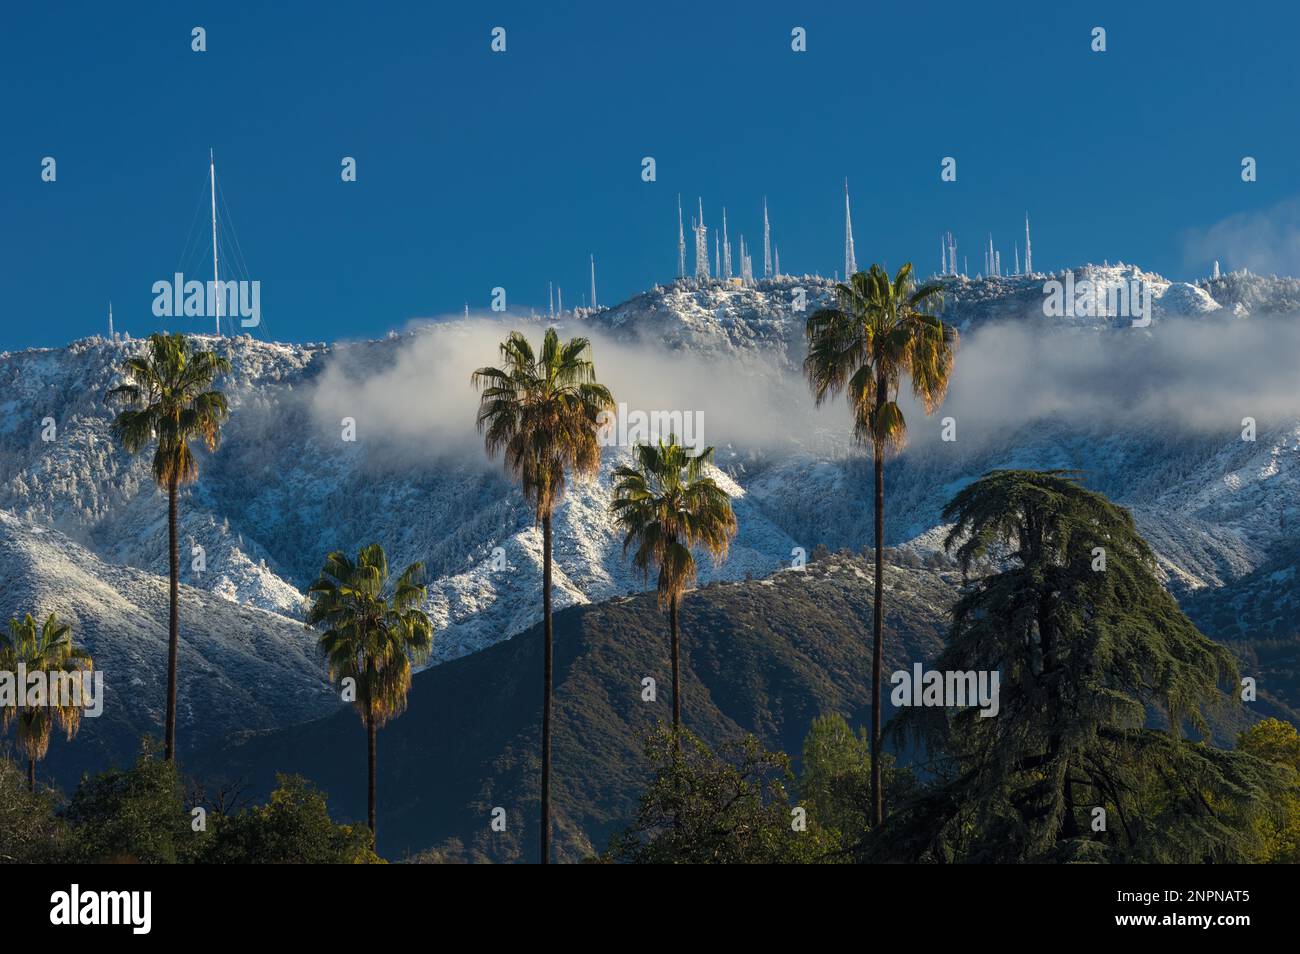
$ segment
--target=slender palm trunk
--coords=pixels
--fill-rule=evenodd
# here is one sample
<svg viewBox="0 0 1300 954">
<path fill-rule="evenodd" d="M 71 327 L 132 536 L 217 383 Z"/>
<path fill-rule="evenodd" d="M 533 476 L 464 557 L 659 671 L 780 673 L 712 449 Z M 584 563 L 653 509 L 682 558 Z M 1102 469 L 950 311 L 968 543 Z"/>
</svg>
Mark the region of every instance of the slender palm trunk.
<svg viewBox="0 0 1300 954">
<path fill-rule="evenodd" d="M 32 758 L 28 758 L 28 779 L 30 792 L 34 794 L 36 781 L 35 770 L 35 760 Z"/>
<path fill-rule="evenodd" d="M 552 626 L 552 532 L 551 517 L 549 513 L 542 517 L 544 546 L 543 584 L 544 634 L 544 686 L 542 728 L 542 753 L 540 859 L 542 864 L 549 864 L 551 851 L 550 795 L 553 631 Z"/>
<path fill-rule="evenodd" d="M 681 696 L 679 652 L 678 599 L 675 595 L 670 598 L 670 621 L 673 706 L 673 719 L 674 747 L 680 751 L 680 741 L 679 734 L 681 726 L 680 708 Z"/>
<path fill-rule="evenodd" d="M 873 811 L 873 825 L 877 827 L 883 823 L 883 800 L 880 750 L 882 734 L 881 715 L 881 672 L 883 664 L 883 584 L 884 492 L 883 447 L 878 444 L 874 448 L 875 495 L 874 510 L 875 562 L 874 583 L 872 690 L 872 733 L 870 750 L 872 766 L 871 788 Z"/>
<path fill-rule="evenodd" d="M 179 634 L 179 559 L 178 536 L 178 482 L 173 479 L 168 485 L 169 509 L 169 553 L 170 587 L 168 680 L 165 724 L 165 760 L 174 761 L 176 745 L 177 677 Z"/>
<path fill-rule="evenodd" d="M 373 838 L 376 832 L 376 762 L 377 734 L 373 715 L 368 713 L 366 722 L 367 726 L 368 752 L 368 824 Z"/>
</svg>

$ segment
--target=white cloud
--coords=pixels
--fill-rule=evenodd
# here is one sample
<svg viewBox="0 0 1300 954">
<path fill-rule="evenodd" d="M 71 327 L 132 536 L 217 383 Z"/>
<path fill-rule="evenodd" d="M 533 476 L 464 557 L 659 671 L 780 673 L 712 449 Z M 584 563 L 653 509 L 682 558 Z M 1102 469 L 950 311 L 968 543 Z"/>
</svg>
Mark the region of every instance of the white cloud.
<svg viewBox="0 0 1300 954">
<path fill-rule="evenodd" d="M 903 402 L 914 445 L 937 440 L 942 417 L 957 417 L 963 443 L 1004 438 L 1027 424 L 1052 417 L 1087 430 L 1153 428 L 1203 432 L 1234 431 L 1246 415 L 1263 423 L 1300 413 L 1294 355 L 1300 354 L 1300 321 L 1283 318 L 1232 319 L 1166 319 L 1149 329 L 1072 333 L 1036 331 L 1022 321 L 987 325 L 962 339 L 948 400 L 929 421 L 905 392 Z M 310 395 L 312 415 L 320 428 L 337 431 L 341 417 L 353 417 L 373 461 L 397 465 L 453 457 L 488 463 L 474 425 L 479 396 L 469 381 L 473 369 L 498 363 L 498 344 L 516 327 L 538 343 L 546 325 L 534 319 L 494 317 L 431 321 L 404 337 L 396 347 L 383 341 L 341 347 L 330 359 Z M 632 343 L 590 332 L 598 379 L 631 409 L 702 411 L 704 443 L 750 451 L 797 447 L 827 456 L 846 448 L 850 431 L 842 400 L 815 410 L 805 379 L 773 360 L 750 356 L 711 358 L 651 345 Z M 575 321 L 561 329 L 562 338 L 590 331 Z"/>
<path fill-rule="evenodd" d="M 1300 199 L 1292 198 L 1266 209 L 1235 214 L 1203 229 L 1192 230 L 1184 236 L 1184 261 L 1187 266 L 1207 270 L 1210 263 L 1217 259 L 1225 270 L 1247 269 L 1258 275 L 1300 275 Z"/>
</svg>

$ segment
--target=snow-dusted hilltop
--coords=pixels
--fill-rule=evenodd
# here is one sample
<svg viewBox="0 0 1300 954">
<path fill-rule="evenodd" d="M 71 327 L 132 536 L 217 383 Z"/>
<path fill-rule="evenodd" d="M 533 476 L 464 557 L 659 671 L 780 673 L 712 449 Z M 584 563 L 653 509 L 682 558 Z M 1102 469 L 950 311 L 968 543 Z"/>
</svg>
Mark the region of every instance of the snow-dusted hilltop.
<svg viewBox="0 0 1300 954">
<path fill-rule="evenodd" d="M 1300 402 L 1294 369 L 1300 281 L 1235 274 L 1190 286 L 1120 265 L 1075 269 L 1071 282 L 1144 283 L 1153 303 L 1150 326 L 1135 327 L 1128 317 L 1052 317 L 1045 308 L 1044 284 L 1066 274 L 979 280 L 945 277 L 944 316 L 963 332 L 952 390 L 938 415 L 908 410 L 912 446 L 887 469 L 889 542 L 920 551 L 935 547 L 941 506 L 965 483 L 994 466 L 1078 468 L 1090 484 L 1133 508 L 1178 592 L 1225 585 L 1267 563 L 1300 519 Z M 182 497 L 182 578 L 190 601 L 181 634 L 188 647 L 246 682 L 267 666 L 296 668 L 311 687 L 322 683 L 311 663 L 312 637 L 298 626 L 303 595 L 327 552 L 382 541 L 394 564 L 427 563 L 438 660 L 463 655 L 519 632 L 539 618 L 540 536 L 518 492 L 484 454 L 474 428 L 470 371 L 496 359 L 494 346 L 513 326 L 539 337 L 538 322 L 510 317 L 440 322 L 377 341 L 331 346 L 205 338 L 232 359 L 231 416 L 220 452 L 202 460 L 202 479 Z M 846 411 L 839 402 L 815 411 L 800 372 L 805 314 L 831 301 L 832 282 L 783 276 L 755 284 L 679 281 L 598 312 L 561 318 L 561 334 L 592 336 L 598 373 L 630 411 L 697 413 L 737 509 L 740 531 L 725 565 L 703 568 L 703 579 L 764 576 L 788 565 L 796 548 L 862 548 L 871 542 L 866 464 L 847 439 Z M 165 601 L 154 598 L 166 575 L 166 509 L 142 459 L 129 459 L 113 442 L 103 396 L 135 342 L 91 338 L 59 349 L 0 354 L 0 479 L 2 612 L 57 609 L 76 616 L 77 632 L 98 655 L 130 631 L 128 662 L 150 686 L 164 660 Z M 628 451 L 610 447 L 597 482 L 573 488 L 556 518 L 556 604 L 603 600 L 639 588 L 608 514 L 609 474 Z M 302 719 L 318 703 L 303 684 L 277 718 Z M 945 417 L 957 440 L 942 439 Z"/>
<path fill-rule="evenodd" d="M 54 612 L 72 626 L 77 642 L 91 648 L 96 669 L 105 675 L 101 715 L 84 723 L 85 730 L 71 748 L 74 759 L 58 758 L 51 764 L 66 782 L 76 780 L 78 765 L 102 765 L 129 757 L 146 733 L 158 734 L 164 714 L 168 625 L 168 580 L 133 567 L 108 563 L 56 531 L 35 526 L 0 511 L 0 588 L 5 594 L 5 613 Z M 323 666 L 299 621 L 234 602 L 212 593 L 186 587 L 182 591 L 180 624 L 184 635 L 178 675 L 180 689 L 178 715 L 182 756 L 194 752 L 201 742 L 243 730 L 277 727 L 322 716 L 334 710 L 337 697 L 323 684 Z"/>
</svg>

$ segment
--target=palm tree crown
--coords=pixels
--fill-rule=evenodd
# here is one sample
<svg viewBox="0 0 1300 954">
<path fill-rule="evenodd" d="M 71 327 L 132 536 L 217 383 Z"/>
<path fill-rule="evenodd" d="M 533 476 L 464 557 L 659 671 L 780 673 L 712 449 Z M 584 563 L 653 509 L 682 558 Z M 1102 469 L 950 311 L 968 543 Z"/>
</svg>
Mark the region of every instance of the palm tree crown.
<svg viewBox="0 0 1300 954">
<path fill-rule="evenodd" d="M 901 378 L 906 373 L 914 395 L 921 401 L 927 414 L 941 404 L 946 393 L 957 340 L 957 331 L 926 311 L 941 299 L 942 285 L 934 282 L 917 287 L 910 262 L 901 267 L 892 281 L 879 264 L 836 285 L 837 306 L 816 311 L 807 320 L 806 330 L 809 347 L 804 366 L 818 406 L 843 392 L 853 411 L 855 436 L 879 453 L 906 444 L 906 422 L 897 402 Z"/>
<path fill-rule="evenodd" d="M 144 353 L 127 358 L 122 369 L 127 382 L 109 390 L 108 397 L 129 405 L 113 421 L 112 430 L 129 453 L 138 454 L 156 440 L 157 444 L 151 471 L 156 482 L 163 487 L 184 485 L 197 479 L 198 467 L 190 444 L 200 439 L 209 451 L 215 451 L 220 445 L 220 425 L 230 416 L 225 394 L 210 388 L 217 375 L 231 371 L 230 360 L 211 351 L 195 350 L 185 335 L 156 333 L 149 337 Z"/>
<path fill-rule="evenodd" d="M 526 500 L 533 506 L 538 519 L 550 514 L 564 493 L 567 474 L 590 476 L 599 469 L 600 447 L 596 431 L 600 412 L 614 406 L 610 390 L 596 381 L 588 338 L 576 337 L 562 344 L 553 328 L 546 329 L 540 355 L 536 355 L 524 334 L 514 331 L 500 347 L 502 367 L 483 367 L 472 373 L 472 384 L 482 389 L 477 425 L 490 457 L 503 450 L 507 470 L 519 480 Z"/>
<path fill-rule="evenodd" d="M 338 551 L 329 554 L 318 579 L 309 588 L 311 603 L 305 620 L 308 626 L 323 628 L 318 644 L 334 681 L 352 678 L 356 688 L 354 705 L 364 721 L 373 721 L 377 729 L 404 711 L 412 675 L 411 664 L 427 659 L 432 643 L 432 623 L 420 607 L 426 598 L 426 587 L 421 583 L 423 563 L 415 562 L 403 571 L 389 591 L 388 586 L 389 570 L 383 548 L 375 542 L 361 550 L 355 563 Z"/>
<path fill-rule="evenodd" d="M 17 702 L 0 708 L 0 731 L 6 730 L 11 723 L 16 723 L 18 749 L 28 758 L 30 783 L 34 789 L 34 763 L 46 757 L 53 729 L 58 726 L 70 741 L 79 729 L 84 702 L 84 681 L 93 670 L 93 660 L 85 650 L 73 646 L 71 628 L 51 613 L 40 626 L 29 612 L 22 620 L 9 619 L 7 631 L 0 631 L 0 667 L 14 673 L 21 664 L 28 674 L 77 674 L 70 684 L 72 695 L 61 692 L 46 698 L 44 705 L 18 707 Z"/>
<path fill-rule="evenodd" d="M 647 579 L 652 571 L 658 570 L 657 592 L 661 606 L 680 596 L 698 574 L 692 548 L 703 547 L 716 561 L 726 557 L 730 538 L 738 526 L 728 496 L 705 471 L 713 456 L 712 446 L 693 456 L 671 436 L 668 443 L 642 444 L 635 447 L 635 467 L 619 467 L 613 472 L 616 482 L 611 507 L 620 526 L 625 530 L 624 553 L 636 543 L 633 564 Z"/>
</svg>

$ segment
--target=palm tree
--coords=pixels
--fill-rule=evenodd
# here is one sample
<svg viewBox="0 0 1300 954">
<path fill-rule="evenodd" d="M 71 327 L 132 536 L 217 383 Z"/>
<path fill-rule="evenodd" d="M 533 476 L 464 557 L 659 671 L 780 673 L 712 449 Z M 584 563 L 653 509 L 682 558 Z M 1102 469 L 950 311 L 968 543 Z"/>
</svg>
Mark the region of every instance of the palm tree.
<svg viewBox="0 0 1300 954">
<path fill-rule="evenodd" d="M 616 481 L 611 509 L 625 532 L 624 553 L 635 543 L 634 565 L 646 579 L 652 570 L 658 569 L 657 593 L 660 606 L 667 606 L 670 623 L 673 700 L 673 726 L 675 738 L 681 728 L 678 607 L 687 586 L 696 580 L 697 570 L 692 548 L 702 546 L 717 562 L 726 557 L 730 537 L 738 527 L 727 493 L 705 474 L 705 468 L 712 460 L 712 446 L 693 456 L 670 435 L 668 444 L 639 444 L 635 449 L 635 467 L 619 467 L 613 472 Z"/>
<path fill-rule="evenodd" d="M 177 668 L 179 641 L 178 488 L 198 479 L 198 461 L 190 445 L 200 440 L 210 453 L 220 447 L 221 425 L 230 415 L 225 394 L 210 388 L 217 375 L 230 372 L 230 360 L 209 351 L 195 349 L 185 335 L 155 333 L 148 338 L 143 352 L 127 359 L 121 369 L 126 382 L 108 391 L 107 398 L 129 405 L 112 422 L 112 430 L 129 454 L 137 454 L 156 442 L 151 472 L 157 485 L 168 493 L 170 596 L 168 680 L 164 749 L 165 760 L 175 759 Z"/>
<path fill-rule="evenodd" d="M 540 354 L 536 355 L 523 333 L 513 331 L 500 347 L 501 367 L 483 367 L 474 372 L 470 382 L 482 391 L 476 422 L 490 457 L 502 450 L 507 471 L 519 481 L 525 500 L 532 505 L 543 530 L 543 577 L 544 681 L 542 725 L 541 830 L 541 864 L 550 863 L 550 765 L 552 693 L 552 515 L 565 490 L 568 474 L 581 479 L 596 474 L 600 461 L 600 444 L 597 436 L 601 412 L 614 407 L 610 390 L 597 382 L 588 339 L 577 336 L 562 345 L 554 329 L 546 329 Z"/>
<path fill-rule="evenodd" d="M 317 645 L 327 661 L 331 679 L 349 688 L 345 680 L 351 680 L 352 701 L 366 728 L 368 744 L 368 824 L 373 836 L 376 829 L 376 731 L 405 710 L 412 677 L 412 665 L 427 658 L 432 642 L 432 623 L 421 609 L 428 590 L 421 582 L 424 566 L 422 562 L 411 563 L 388 590 L 389 570 L 383 546 L 374 542 L 361 550 L 355 563 L 338 550 L 329 554 L 318 578 L 308 590 L 311 602 L 306 617 L 307 627 L 325 627 Z"/>
<path fill-rule="evenodd" d="M 871 743 L 873 823 L 878 826 L 883 820 L 880 749 L 882 727 L 880 698 L 883 643 L 884 458 L 889 451 L 901 449 L 907 441 L 906 421 L 897 400 L 901 379 L 905 374 L 928 415 L 942 403 L 949 381 L 957 339 L 957 331 L 927 311 L 941 300 L 942 285 L 933 282 L 917 287 L 911 263 L 903 265 L 892 279 L 879 264 L 836 285 L 837 306 L 815 311 L 806 322 L 808 353 L 803 365 L 817 405 L 844 392 L 853 414 L 855 438 L 872 448 L 875 480 L 874 515 L 875 550 L 872 689 L 872 734 Z"/>
<path fill-rule="evenodd" d="M 75 736 L 80 725 L 84 703 L 83 682 L 93 670 L 93 660 L 85 650 L 73 646 L 70 626 L 51 613 L 40 627 L 30 613 L 21 620 L 14 618 L 9 620 L 7 633 L 0 631 L 0 668 L 15 673 L 21 664 L 27 674 L 39 673 L 46 681 L 46 696 L 43 705 L 18 705 L 18 699 L 0 709 L 0 731 L 6 730 L 11 722 L 16 723 L 18 748 L 27 758 L 29 789 L 35 793 L 35 766 L 47 753 L 53 729 L 56 725 L 64 730 L 68 741 Z M 60 679 L 58 674 L 76 674 L 70 679 Z M 27 686 L 16 686 L 18 693 L 24 694 Z"/>
</svg>

